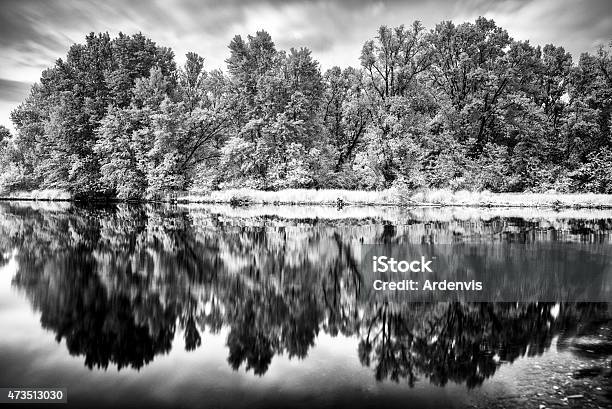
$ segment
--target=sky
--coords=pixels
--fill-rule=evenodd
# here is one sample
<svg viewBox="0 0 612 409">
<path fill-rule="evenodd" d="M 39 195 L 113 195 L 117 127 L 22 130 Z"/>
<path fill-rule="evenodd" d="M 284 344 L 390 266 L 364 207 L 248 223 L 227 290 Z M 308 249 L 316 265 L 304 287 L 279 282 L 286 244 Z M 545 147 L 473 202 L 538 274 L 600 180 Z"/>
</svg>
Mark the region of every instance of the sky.
<svg viewBox="0 0 612 409">
<path fill-rule="evenodd" d="M 0 0 L 0 124 L 13 128 L 8 115 L 28 94 L 30 86 L 39 79 L 42 70 L 53 65 L 57 58 L 64 57 L 71 44 L 84 41 L 85 34 L 92 32 L 127 33 L 141 32 L 161 45 L 174 49 L 178 65 L 183 63 L 185 52 L 193 51 L 205 57 L 206 69 L 225 68 L 225 60 L 229 54 L 227 46 L 235 34 L 247 35 L 263 29 L 270 33 L 278 49 L 307 46 L 324 69 L 334 66 L 357 66 L 362 44 L 375 36 L 376 29 L 381 25 L 395 26 L 419 20 L 429 29 L 445 19 L 456 22 L 473 21 L 479 16 L 492 18 L 516 39 L 542 45 L 550 43 L 563 46 L 577 59 L 582 51 L 594 52 L 599 45 L 607 45 L 612 39 L 612 0 L 382 0 L 377 1 L 359 0 L 173 0 Z"/>
</svg>

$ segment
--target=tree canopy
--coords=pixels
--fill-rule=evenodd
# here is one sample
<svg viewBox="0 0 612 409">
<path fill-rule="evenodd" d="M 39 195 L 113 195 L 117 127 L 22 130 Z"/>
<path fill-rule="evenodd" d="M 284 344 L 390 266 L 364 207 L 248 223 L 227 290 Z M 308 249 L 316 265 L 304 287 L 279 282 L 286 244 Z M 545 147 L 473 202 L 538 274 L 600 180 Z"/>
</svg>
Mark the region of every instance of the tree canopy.
<svg viewBox="0 0 612 409">
<path fill-rule="evenodd" d="M 456 24 L 447 20 L 428 30 L 418 22 L 394 28 L 383 26 L 362 47 L 359 67 L 322 69 L 308 48 L 280 50 L 266 31 L 231 39 L 226 71 L 205 69 L 205 58 L 188 52 L 185 65 L 177 68 L 173 52 L 141 34 L 128 35 L 90 34 L 42 74 L 25 101 L 11 115 L 17 134 L 0 131 L 0 190 L 55 188 L 68 190 L 76 197 L 104 196 L 125 199 L 155 198 L 170 192 L 192 189 L 219 189 L 238 186 L 261 189 L 310 188 L 379 189 L 395 186 L 403 189 L 438 188 L 502 191 L 612 192 L 612 57 L 608 46 L 593 54 L 583 53 L 575 63 L 562 46 L 548 44 L 543 47 L 514 39 L 492 20 L 481 17 L 474 22 Z"/>
</svg>

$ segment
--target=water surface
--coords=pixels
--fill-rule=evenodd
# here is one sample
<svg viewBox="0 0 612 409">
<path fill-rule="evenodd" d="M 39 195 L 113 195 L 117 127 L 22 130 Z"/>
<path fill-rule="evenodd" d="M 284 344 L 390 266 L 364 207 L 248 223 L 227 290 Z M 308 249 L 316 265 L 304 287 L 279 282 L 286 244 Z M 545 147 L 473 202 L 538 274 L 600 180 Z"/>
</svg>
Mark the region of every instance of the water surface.
<svg viewBox="0 0 612 409">
<path fill-rule="evenodd" d="M 612 352 L 611 305 L 603 302 L 536 301 L 541 287 L 560 277 L 584 277 L 584 282 L 605 289 L 611 286 L 612 213 L 604 211 L 527 211 L 523 209 L 435 209 L 291 207 L 259 207 L 196 206 L 174 207 L 133 206 L 93 207 L 6 202 L 0 204 L 0 387 L 67 387 L 69 407 L 407 407 L 507 407 L 544 406 L 610 407 L 609 365 Z M 426 246 L 457 262 L 451 272 L 512 271 L 520 289 L 536 298 L 530 302 L 441 302 L 415 303 L 398 296 L 375 294 L 360 264 L 364 243 Z M 535 256 L 540 261 L 525 268 L 523 260 Z"/>
</svg>

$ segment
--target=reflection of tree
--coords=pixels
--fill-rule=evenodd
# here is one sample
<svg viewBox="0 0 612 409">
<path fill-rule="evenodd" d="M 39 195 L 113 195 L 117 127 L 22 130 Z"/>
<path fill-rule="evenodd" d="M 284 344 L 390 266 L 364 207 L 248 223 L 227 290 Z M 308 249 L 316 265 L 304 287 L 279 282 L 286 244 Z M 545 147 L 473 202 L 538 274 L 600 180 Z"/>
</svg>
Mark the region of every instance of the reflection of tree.
<svg viewBox="0 0 612 409">
<path fill-rule="evenodd" d="M 42 310 L 41 323 L 44 328 L 52 329 L 56 334 L 57 341 L 65 339 L 67 347 L 71 354 L 85 355 L 85 363 L 89 368 L 98 367 L 106 368 L 111 363 L 116 364 L 119 369 L 126 366 L 139 368 L 151 361 L 155 355 L 169 351 L 174 334 L 174 314 L 163 308 L 155 298 L 133 300 L 125 293 L 115 293 L 109 294 L 95 273 L 95 261 L 89 256 L 70 255 L 56 260 L 51 266 L 46 266 L 51 272 L 60 271 L 57 275 L 48 276 L 42 272 L 20 271 L 15 279 L 16 284 L 25 287 L 37 309 Z M 143 314 L 157 323 L 148 325 L 137 318 Z"/>
<path fill-rule="evenodd" d="M 375 307 L 364 324 L 365 331 L 359 347 L 360 360 L 366 366 L 374 365 L 377 380 L 388 378 L 395 381 L 405 377 L 411 385 L 419 373 L 424 374 L 435 384 L 444 385 L 449 381 L 466 383 L 468 387 L 476 386 L 495 372 L 500 361 L 512 361 L 529 350 L 530 354 L 540 353 L 550 346 L 553 333 L 557 330 L 550 309 L 554 306 L 547 304 L 502 304 L 485 303 L 463 304 L 459 303 L 417 304 L 411 305 L 410 309 L 400 308 L 385 303 Z"/>
<path fill-rule="evenodd" d="M 10 255 L 8 251 L 6 252 L 2 251 L 1 247 L 0 249 L 0 268 L 1 268 L 7 264 L 10 260 Z"/>
<path fill-rule="evenodd" d="M 356 305 L 355 301 L 361 289 L 362 277 L 352 252 L 351 247 L 344 243 L 339 234 L 334 234 L 334 240 L 338 250 L 338 255 L 334 263 L 330 267 L 327 274 L 322 276 L 322 294 L 326 311 L 327 318 L 322 328 L 331 335 L 335 336 L 340 332 L 347 335 L 357 332 L 353 326 L 356 321 L 357 315 Z"/>
<path fill-rule="evenodd" d="M 231 310 L 226 317 L 230 327 L 227 343 L 230 351 L 228 361 L 234 369 L 238 369 L 242 364 L 246 362 L 246 370 L 253 369 L 254 373 L 260 375 L 266 372 L 274 354 L 287 353 L 289 357 L 305 358 L 310 347 L 314 346 L 315 341 L 322 319 L 319 305 L 314 297 L 308 294 L 296 294 L 295 289 L 284 295 L 275 294 L 271 288 L 259 290 L 246 290 L 239 285 L 234 288 L 238 296 L 231 303 Z"/>
<path fill-rule="evenodd" d="M 493 375 L 500 365 L 524 355 L 540 354 L 549 347 L 555 334 L 569 334 L 579 321 L 606 313 L 583 305 L 455 303 L 414 304 L 371 299 L 363 290 L 364 281 L 354 249 L 362 242 L 416 242 L 445 234 L 448 225 L 430 227 L 415 223 L 399 226 L 370 221 L 364 225 L 328 225 L 312 221 L 306 229 L 300 227 L 255 225 L 233 220 L 223 222 L 217 215 L 194 215 L 174 209 L 119 206 L 111 209 L 73 208 L 68 212 L 48 212 L 6 207 L 0 207 L 2 249 L 7 254 L 18 247 L 18 270 L 13 283 L 24 290 L 33 306 L 41 312 L 41 324 L 55 333 L 58 341 L 64 339 L 71 354 L 84 356 L 88 368 L 110 366 L 139 368 L 171 349 L 178 325 L 188 351 L 201 347 L 207 333 L 216 333 L 227 327 L 228 364 L 235 369 L 242 367 L 260 376 L 266 373 L 275 355 L 284 353 L 290 358 L 305 359 L 320 333 L 360 337 L 357 355 L 363 365 L 372 367 L 377 380 L 405 381 L 412 386 L 419 377 L 441 386 L 451 381 L 474 387 Z M 497 235 L 506 225 L 498 219 L 484 224 L 481 228 Z"/>
<path fill-rule="evenodd" d="M 198 316 L 198 322 L 203 331 L 208 326 L 208 331 L 213 334 L 218 333 L 222 328 L 224 324 L 224 316 L 221 304 L 219 300 L 213 295 L 211 299 L 205 303 L 208 306 L 209 310 L 206 314 L 206 310 Z"/>
<path fill-rule="evenodd" d="M 196 324 L 195 314 L 196 300 L 191 296 L 189 296 L 186 307 L 185 312 L 179 319 L 180 323 L 184 330 L 185 349 L 188 351 L 192 351 L 201 346 L 201 337 Z"/>
<path fill-rule="evenodd" d="M 239 309 L 232 324 L 227 343 L 229 347 L 229 354 L 228 361 L 234 370 L 238 369 L 242 364 L 246 362 L 246 370 L 252 369 L 256 375 L 261 375 L 266 372 L 278 346 L 276 337 L 266 327 L 266 322 L 258 322 L 258 313 L 261 311 L 259 306 L 251 299 L 244 304 L 244 308 Z"/>
</svg>

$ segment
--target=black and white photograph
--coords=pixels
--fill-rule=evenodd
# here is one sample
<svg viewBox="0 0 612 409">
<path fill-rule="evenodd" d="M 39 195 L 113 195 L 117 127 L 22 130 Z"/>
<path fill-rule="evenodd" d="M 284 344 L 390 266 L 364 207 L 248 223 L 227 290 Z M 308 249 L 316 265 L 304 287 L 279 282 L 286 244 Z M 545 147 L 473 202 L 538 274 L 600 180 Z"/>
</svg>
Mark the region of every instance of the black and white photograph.
<svg viewBox="0 0 612 409">
<path fill-rule="evenodd" d="M 612 408 L 612 1 L 603 0 L 0 0 L 0 407 L 95 409 L 118 408 L 217 409 L 316 408 L 505 409 Z"/>
</svg>

